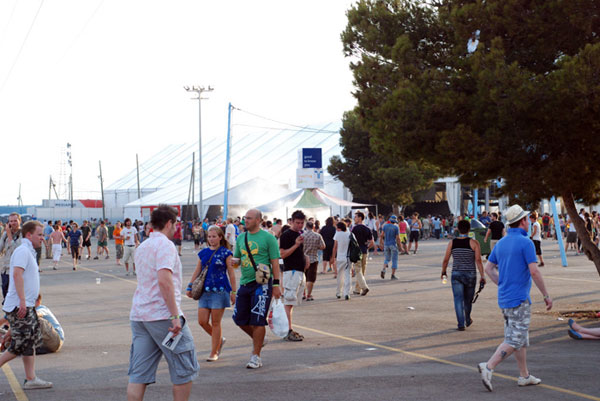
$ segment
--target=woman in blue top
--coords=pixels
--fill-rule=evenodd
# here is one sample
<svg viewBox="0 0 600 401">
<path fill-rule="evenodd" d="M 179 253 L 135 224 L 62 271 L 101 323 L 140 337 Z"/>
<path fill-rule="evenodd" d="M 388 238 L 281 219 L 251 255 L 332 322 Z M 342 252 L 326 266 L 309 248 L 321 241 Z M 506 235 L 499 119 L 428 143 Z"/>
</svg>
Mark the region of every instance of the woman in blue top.
<svg viewBox="0 0 600 401">
<path fill-rule="evenodd" d="M 236 292 L 231 289 L 236 287 L 234 270 L 232 262 L 232 253 L 221 229 L 217 226 L 212 226 L 208 228 L 207 238 L 209 246 L 198 253 L 199 261 L 187 288 L 187 296 L 191 298 L 191 290 L 192 284 L 202 269 L 208 269 L 204 284 L 204 291 L 198 302 L 198 321 L 200 325 L 212 338 L 211 352 L 206 361 L 217 361 L 225 341 L 222 335 L 221 322 L 225 308 L 235 303 Z"/>
</svg>

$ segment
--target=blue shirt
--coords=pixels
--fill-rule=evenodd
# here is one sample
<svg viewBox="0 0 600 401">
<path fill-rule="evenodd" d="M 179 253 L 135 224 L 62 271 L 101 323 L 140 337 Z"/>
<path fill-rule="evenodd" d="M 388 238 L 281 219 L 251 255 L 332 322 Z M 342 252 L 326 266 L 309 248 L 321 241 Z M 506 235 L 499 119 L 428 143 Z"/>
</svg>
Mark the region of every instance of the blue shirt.
<svg viewBox="0 0 600 401">
<path fill-rule="evenodd" d="M 45 239 L 47 240 L 49 239 L 49 235 L 55 230 L 50 225 L 46 225 L 45 229 L 44 227 L 44 231 Z"/>
<path fill-rule="evenodd" d="M 230 292 L 232 289 L 227 275 L 226 258 L 232 256 L 232 252 L 226 248 L 222 246 L 215 251 L 209 248 L 206 248 L 199 252 L 198 255 L 202 262 L 203 269 L 205 268 L 209 260 L 212 256 L 204 284 L 205 288 L 205 292 Z"/>
<path fill-rule="evenodd" d="M 438 219 L 436 219 L 433 221 L 434 229 L 439 230 L 437 229 L 441 229 L 441 221 Z"/>
<path fill-rule="evenodd" d="M 58 333 L 61 340 L 64 341 L 64 333 L 63 329 L 58 321 L 54 315 L 50 310 L 50 309 L 43 305 L 41 305 L 35 308 L 38 315 L 49 322 Z"/>
<path fill-rule="evenodd" d="M 68 236 L 70 240 L 70 245 L 73 246 L 78 246 L 79 244 L 79 239 L 82 235 L 82 232 L 79 230 L 74 230 L 76 231 L 71 230 L 68 234 Z"/>
<path fill-rule="evenodd" d="M 384 246 L 388 246 L 397 245 L 396 238 L 399 234 L 399 229 L 397 225 L 392 223 L 387 223 L 383 226 L 384 240 Z"/>
<path fill-rule="evenodd" d="M 518 306 L 526 300 L 531 303 L 529 294 L 531 289 L 532 279 L 528 265 L 537 261 L 534 244 L 528 237 L 526 231 L 520 228 L 509 228 L 507 235 L 500 240 L 493 249 L 488 259 L 492 263 L 497 264 L 499 273 L 498 292 L 498 304 L 500 308 L 513 308 Z"/>
</svg>

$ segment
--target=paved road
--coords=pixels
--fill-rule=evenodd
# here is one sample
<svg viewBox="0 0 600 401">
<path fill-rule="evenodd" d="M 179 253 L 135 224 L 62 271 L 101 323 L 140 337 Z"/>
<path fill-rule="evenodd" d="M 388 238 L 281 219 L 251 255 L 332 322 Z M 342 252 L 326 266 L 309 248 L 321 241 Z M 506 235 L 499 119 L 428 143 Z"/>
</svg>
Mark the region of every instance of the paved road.
<svg viewBox="0 0 600 401">
<path fill-rule="evenodd" d="M 195 322 L 196 304 L 187 298 L 182 302 L 196 341 L 201 373 L 193 386 L 192 399 L 231 400 L 481 400 L 553 400 L 600 399 L 600 382 L 597 378 L 597 343 L 571 340 L 566 335 L 566 320 L 557 320 L 557 313 L 545 313 L 540 293 L 533 289 L 534 311 L 528 360 L 531 372 L 543 380 L 543 386 L 518 388 L 515 381 L 518 371 L 513 358 L 497 368 L 493 394 L 485 390 L 475 369 L 476 364 L 487 359 L 502 339 L 502 318 L 496 304 L 495 286 L 490 283 L 474 306 L 474 324 L 464 332 L 457 332 L 450 285 L 440 283 L 439 271 L 446 240 L 421 242 L 420 254 L 400 257 L 399 281 L 382 280 L 378 273 L 383 260 L 379 255 L 369 260 L 367 276 L 371 291 L 367 296 L 344 301 L 335 299 L 335 281 L 330 274 L 318 276 L 314 302 L 302 304 L 295 312 L 296 329 L 307 337 L 303 343 L 287 343 L 270 334 L 263 355 L 264 368 L 254 371 L 244 367 L 250 355 L 250 341 L 231 321 L 231 311 L 226 311 L 223 327 L 227 342 L 220 360 L 215 363 L 204 362 L 209 350 L 210 339 Z M 59 271 L 46 270 L 50 261 L 45 261 L 41 281 L 45 304 L 52 309 L 64 327 L 67 340 L 60 353 L 37 357 L 38 376 L 55 382 L 51 390 L 28 391 L 23 399 L 48 401 L 87 400 L 119 400 L 125 398 L 130 340 L 128 316 L 135 280 L 114 264 L 114 259 L 83 262 L 83 268 L 76 272 L 71 271 L 66 255 Z M 555 241 L 543 241 L 546 263 L 543 272 L 557 311 L 600 308 L 599 279 L 593 265 L 580 256 L 569 258 L 570 268 L 561 268 Z M 157 383 L 148 388 L 146 400 L 170 400 L 170 385 L 166 364 L 161 362 Z M 22 363 L 16 360 L 0 373 L 0 400 L 15 400 L 5 372 L 13 371 L 20 383 L 24 377 Z M 186 277 L 190 276 L 197 259 L 193 250 L 187 243 L 182 257 Z M 584 321 L 583 325 L 598 325 L 598 321 Z M 101 284 L 96 284 L 96 277 L 101 277 Z"/>
</svg>

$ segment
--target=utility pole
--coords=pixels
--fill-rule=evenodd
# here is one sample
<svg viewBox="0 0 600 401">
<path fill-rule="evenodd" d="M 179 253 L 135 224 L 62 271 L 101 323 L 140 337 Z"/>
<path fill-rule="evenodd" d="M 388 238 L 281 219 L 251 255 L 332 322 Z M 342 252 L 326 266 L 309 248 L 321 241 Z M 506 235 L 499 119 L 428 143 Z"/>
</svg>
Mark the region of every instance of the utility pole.
<svg viewBox="0 0 600 401">
<path fill-rule="evenodd" d="M 104 221 L 106 220 L 105 215 L 105 204 L 103 188 L 103 180 L 102 173 L 101 162 L 99 159 L 99 168 L 100 174 L 98 178 L 100 179 L 101 192 L 102 204 L 102 220 Z"/>
<path fill-rule="evenodd" d="M 231 147 L 231 113 L 233 106 L 229 102 L 228 111 L 228 119 L 227 140 L 226 155 L 225 176 L 224 199 L 223 217 L 223 221 L 227 220 L 228 214 L 228 201 L 229 185 L 230 169 Z"/>
<path fill-rule="evenodd" d="M 69 188 L 69 197 L 72 209 L 74 207 L 73 200 L 73 178 L 72 161 L 72 157 L 71 144 L 67 142 L 67 153 L 68 163 L 70 167 Z"/>
<path fill-rule="evenodd" d="M 203 177 L 202 168 L 202 140 L 201 107 L 201 100 L 208 98 L 202 98 L 202 93 L 206 92 L 210 92 L 214 90 L 209 84 L 208 89 L 203 86 L 184 86 L 184 89 L 188 92 L 193 92 L 197 94 L 197 98 L 192 98 L 192 100 L 198 100 L 199 110 L 199 156 L 198 160 L 199 168 L 198 180 L 199 188 L 198 213 L 199 218 L 202 222 L 203 218 L 203 196 L 202 175 Z"/>
<path fill-rule="evenodd" d="M 141 198 L 140 182 L 139 175 L 139 164 L 138 155 L 136 152 L 136 158 L 137 176 L 137 185 L 138 195 L 138 199 Z"/>
</svg>

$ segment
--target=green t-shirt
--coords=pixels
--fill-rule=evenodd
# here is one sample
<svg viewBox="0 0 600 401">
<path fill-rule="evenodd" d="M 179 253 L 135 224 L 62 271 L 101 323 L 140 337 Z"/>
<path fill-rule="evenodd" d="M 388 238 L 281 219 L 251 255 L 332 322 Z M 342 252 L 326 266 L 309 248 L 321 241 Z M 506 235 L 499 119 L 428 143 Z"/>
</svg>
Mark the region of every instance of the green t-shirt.
<svg viewBox="0 0 600 401">
<path fill-rule="evenodd" d="M 243 285 L 253 282 L 256 278 L 254 269 L 248 255 L 245 244 L 245 236 L 248 235 L 248 244 L 256 265 L 261 264 L 270 265 L 272 259 L 280 259 L 280 254 L 277 239 L 271 234 L 265 231 L 261 230 L 254 234 L 247 232 L 238 236 L 235 249 L 234 258 L 241 258 L 241 275 L 240 284 Z"/>
</svg>

